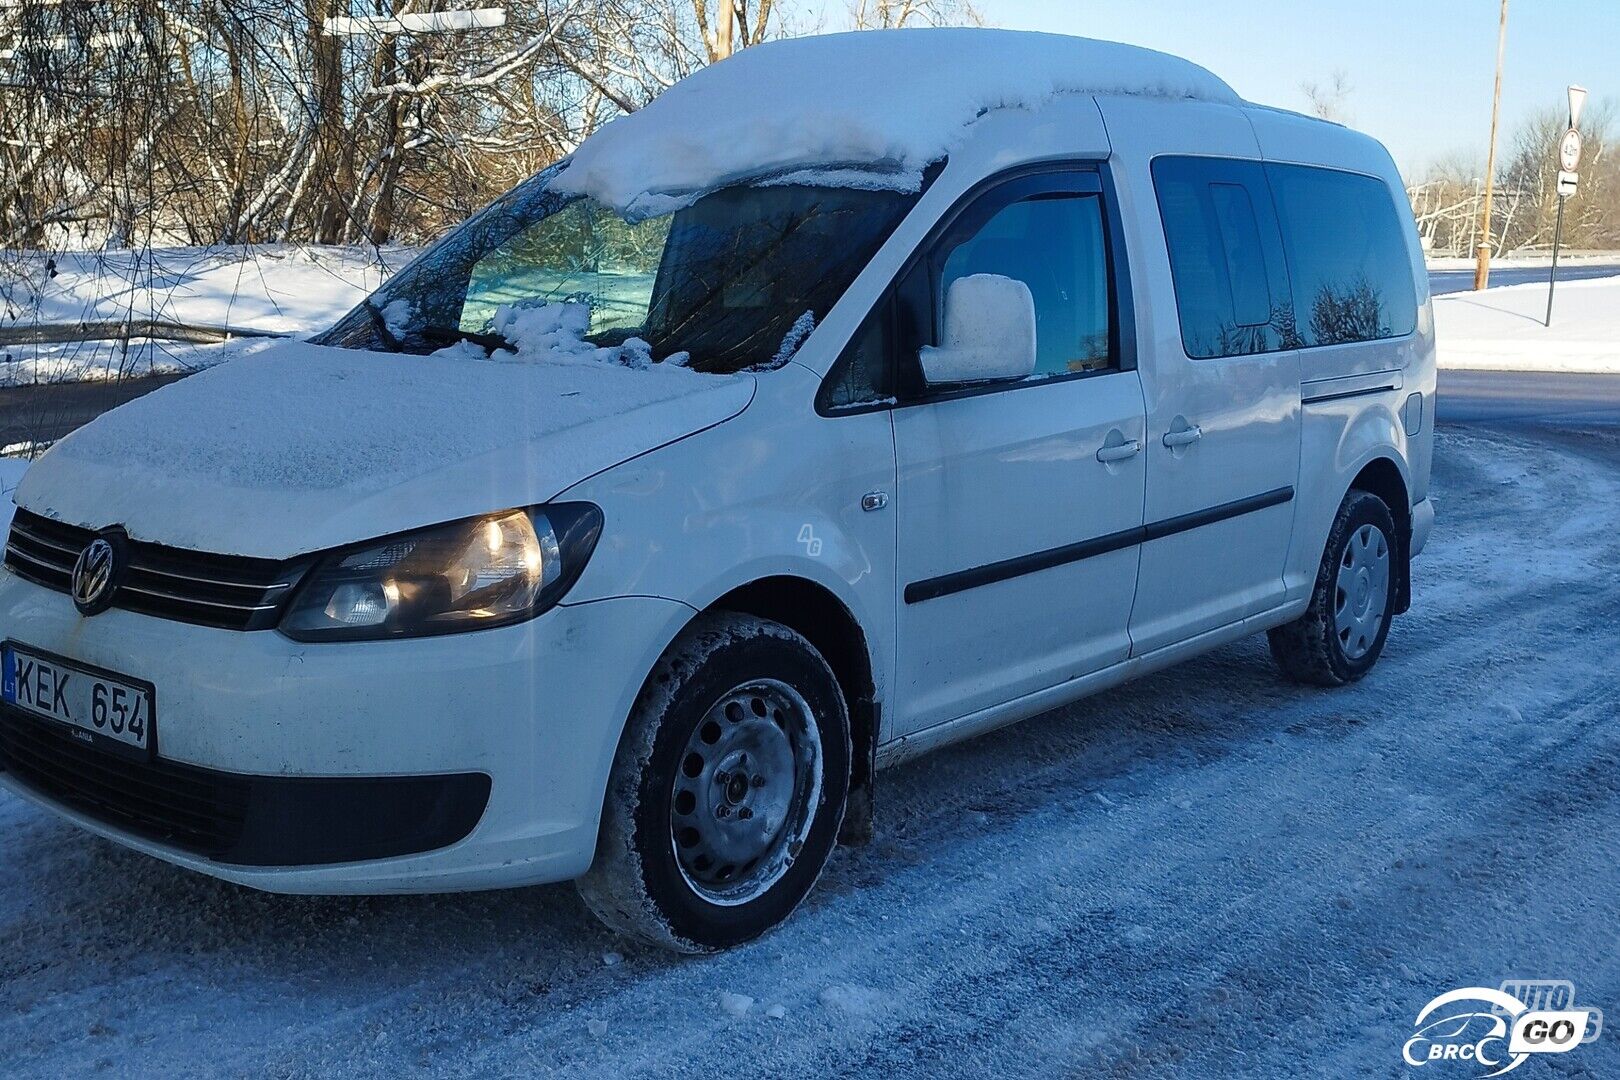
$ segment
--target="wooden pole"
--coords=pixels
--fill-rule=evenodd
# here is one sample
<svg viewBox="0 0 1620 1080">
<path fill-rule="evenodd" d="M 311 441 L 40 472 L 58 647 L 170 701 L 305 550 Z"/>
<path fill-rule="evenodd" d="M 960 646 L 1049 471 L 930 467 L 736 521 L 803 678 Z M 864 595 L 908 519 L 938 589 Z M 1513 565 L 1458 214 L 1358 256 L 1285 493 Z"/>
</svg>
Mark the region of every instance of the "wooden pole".
<svg viewBox="0 0 1620 1080">
<path fill-rule="evenodd" d="M 722 0 L 715 30 L 715 51 L 717 60 L 724 60 L 734 53 L 734 28 L 736 16 L 733 0 Z"/>
<path fill-rule="evenodd" d="M 1508 0 L 1501 0 L 1498 47 L 1489 145 L 1485 175 L 1480 237 L 1478 244 L 1474 289 L 1480 291 L 1488 286 L 1492 234 L 1491 227 L 1491 208 L 1499 117 L 1499 111 L 1505 55 L 1505 39 L 1508 11 Z"/>
</svg>

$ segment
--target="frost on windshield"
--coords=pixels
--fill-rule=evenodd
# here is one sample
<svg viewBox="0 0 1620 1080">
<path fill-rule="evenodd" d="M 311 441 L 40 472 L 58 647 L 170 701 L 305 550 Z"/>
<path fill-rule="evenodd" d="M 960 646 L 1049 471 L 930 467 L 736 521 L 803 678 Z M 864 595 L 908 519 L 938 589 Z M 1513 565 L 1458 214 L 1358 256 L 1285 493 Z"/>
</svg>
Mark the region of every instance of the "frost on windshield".
<svg viewBox="0 0 1620 1080">
<path fill-rule="evenodd" d="M 762 367 L 766 370 L 773 370 L 790 361 L 816 327 L 816 316 L 814 310 L 806 310 L 791 326 L 774 356 Z"/>
</svg>

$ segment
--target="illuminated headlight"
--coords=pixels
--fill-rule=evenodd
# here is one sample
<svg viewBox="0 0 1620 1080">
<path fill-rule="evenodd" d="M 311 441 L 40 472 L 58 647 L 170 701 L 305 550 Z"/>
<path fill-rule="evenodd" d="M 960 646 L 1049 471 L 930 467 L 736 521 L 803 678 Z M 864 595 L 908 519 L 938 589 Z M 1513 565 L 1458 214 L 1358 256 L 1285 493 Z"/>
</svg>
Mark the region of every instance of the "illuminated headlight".
<svg viewBox="0 0 1620 1080">
<path fill-rule="evenodd" d="M 508 511 L 390 537 L 330 553 L 318 561 L 281 621 L 282 633 L 304 641 L 375 639 L 455 632 L 508 624 L 535 616 L 555 604 L 578 577 L 600 534 L 603 516 L 593 504 L 575 503 Z"/>
</svg>

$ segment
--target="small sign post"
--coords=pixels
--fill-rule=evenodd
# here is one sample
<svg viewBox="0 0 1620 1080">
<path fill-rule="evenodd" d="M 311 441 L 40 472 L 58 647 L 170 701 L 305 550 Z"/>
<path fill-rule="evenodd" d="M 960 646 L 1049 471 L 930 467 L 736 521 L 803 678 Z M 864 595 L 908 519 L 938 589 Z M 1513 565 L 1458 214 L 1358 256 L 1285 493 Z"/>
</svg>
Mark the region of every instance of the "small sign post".
<svg viewBox="0 0 1620 1080">
<path fill-rule="evenodd" d="M 1578 130 L 1578 121 L 1588 92 L 1584 88 L 1572 85 L 1568 88 L 1569 114 L 1568 128 L 1560 140 L 1557 152 L 1560 169 L 1556 182 L 1557 204 L 1554 239 L 1549 277 L 1549 290 L 1545 326 L 1550 327 L 1564 213 L 1565 200 L 1576 192 L 1578 185 L 1578 169 L 1582 153 L 1582 140 Z"/>
</svg>

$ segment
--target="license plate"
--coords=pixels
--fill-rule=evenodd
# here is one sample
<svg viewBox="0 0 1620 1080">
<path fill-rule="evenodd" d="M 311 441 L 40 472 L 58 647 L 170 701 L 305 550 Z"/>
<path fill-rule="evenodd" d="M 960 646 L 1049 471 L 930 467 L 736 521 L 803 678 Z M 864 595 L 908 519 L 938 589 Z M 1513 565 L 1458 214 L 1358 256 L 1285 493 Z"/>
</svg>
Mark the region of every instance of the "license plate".
<svg viewBox="0 0 1620 1080">
<path fill-rule="evenodd" d="M 154 692 L 151 684 L 8 641 L 0 645 L 0 701 L 29 713 L 70 727 L 74 738 L 125 756 L 150 757 L 154 743 Z"/>
</svg>

